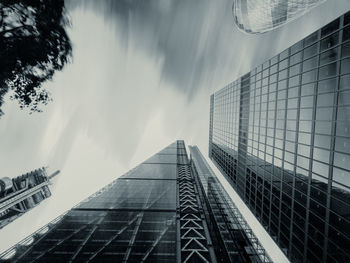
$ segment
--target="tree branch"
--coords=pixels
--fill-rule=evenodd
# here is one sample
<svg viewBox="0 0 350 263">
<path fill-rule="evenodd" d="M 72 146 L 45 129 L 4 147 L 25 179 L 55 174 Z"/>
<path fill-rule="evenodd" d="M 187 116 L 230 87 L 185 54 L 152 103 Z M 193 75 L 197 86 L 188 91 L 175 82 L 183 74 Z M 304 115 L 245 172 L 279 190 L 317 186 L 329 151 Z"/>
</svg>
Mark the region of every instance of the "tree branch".
<svg viewBox="0 0 350 263">
<path fill-rule="evenodd" d="M 27 28 L 29 29 L 33 27 L 29 25 L 23 25 L 21 26 L 10 29 L 1 31 L 0 34 L 1 35 L 3 36 L 4 35 L 7 33 L 10 33 L 18 30 L 23 28 Z"/>
</svg>

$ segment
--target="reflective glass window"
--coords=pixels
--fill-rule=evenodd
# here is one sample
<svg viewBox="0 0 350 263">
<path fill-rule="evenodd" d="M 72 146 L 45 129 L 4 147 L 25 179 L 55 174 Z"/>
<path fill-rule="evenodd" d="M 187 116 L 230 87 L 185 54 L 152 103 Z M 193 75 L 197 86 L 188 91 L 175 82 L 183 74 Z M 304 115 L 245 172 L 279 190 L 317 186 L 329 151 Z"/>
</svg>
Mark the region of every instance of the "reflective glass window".
<svg viewBox="0 0 350 263">
<path fill-rule="evenodd" d="M 314 140 L 314 145 L 318 147 L 322 147 L 328 149 L 330 148 L 331 137 L 330 136 L 322 135 L 315 135 Z"/>
<path fill-rule="evenodd" d="M 350 153 L 350 138 L 341 137 L 337 137 L 335 140 L 335 150 L 338 151 L 346 153 Z"/>
<path fill-rule="evenodd" d="M 303 45 L 302 41 L 299 41 L 299 42 L 293 45 L 290 49 L 291 54 L 293 54 L 301 50 L 303 46 Z"/>
<path fill-rule="evenodd" d="M 307 170 L 309 169 L 309 159 L 305 157 L 301 156 L 298 155 L 297 158 L 297 164 L 298 166 L 303 168 Z"/>
<path fill-rule="evenodd" d="M 344 169 L 350 170 L 350 156 L 346 154 L 335 152 L 334 155 L 334 165 Z"/>
<path fill-rule="evenodd" d="M 338 44 L 339 35 L 340 34 L 337 33 L 333 34 L 329 36 L 322 40 L 321 41 L 321 45 L 320 47 L 321 51 L 325 50 L 332 47 L 337 44 Z"/>
<path fill-rule="evenodd" d="M 336 131 L 336 135 L 339 136 L 345 136 L 350 137 L 350 121 L 337 121 L 336 128 L 337 126 Z"/>
<path fill-rule="evenodd" d="M 293 65 L 297 63 L 301 62 L 302 58 L 302 53 L 300 52 L 298 53 L 297 53 L 291 56 L 290 59 L 290 65 Z"/>
<path fill-rule="evenodd" d="M 286 89 L 287 87 L 287 81 L 285 80 L 281 80 L 283 81 L 279 81 L 278 84 L 278 90 Z"/>
<path fill-rule="evenodd" d="M 312 171 L 316 173 L 325 177 L 326 178 L 328 178 L 329 170 L 327 169 L 329 169 L 328 165 L 324 164 L 314 160 L 312 164 Z"/>
<path fill-rule="evenodd" d="M 307 133 L 299 132 L 298 137 L 298 142 L 301 143 L 305 144 L 310 145 L 311 138 L 311 134 Z"/>
<path fill-rule="evenodd" d="M 313 153 L 313 159 L 314 159 L 327 163 L 329 163 L 329 156 L 330 154 L 328 150 L 321 149 L 317 148 L 314 148 Z"/>
<path fill-rule="evenodd" d="M 339 29 L 340 22 L 340 18 L 338 18 L 336 19 L 322 28 L 321 31 L 321 37 L 325 36 Z"/>
<path fill-rule="evenodd" d="M 278 55 L 274 56 L 274 57 L 270 59 L 270 64 L 272 65 L 277 63 L 278 61 Z"/>
<path fill-rule="evenodd" d="M 310 155 L 310 146 L 299 144 L 298 145 L 298 154 L 301 155 L 306 156 L 304 157 L 309 157 Z"/>
<path fill-rule="evenodd" d="M 278 75 L 279 80 L 282 80 L 287 78 L 288 69 L 286 69 L 284 70 L 279 72 Z"/>
<path fill-rule="evenodd" d="M 308 36 L 304 39 L 304 46 L 307 46 L 315 42 L 315 40 L 316 42 L 318 38 L 317 34 L 317 31 Z"/>
<path fill-rule="evenodd" d="M 325 93 L 323 94 L 319 94 L 317 97 L 317 107 L 328 107 L 333 106 L 334 102 L 334 93 Z"/>
<path fill-rule="evenodd" d="M 309 58 L 312 57 L 312 56 L 317 54 L 317 44 L 315 44 L 305 49 L 304 50 L 304 60 Z"/>
<path fill-rule="evenodd" d="M 348 91 L 339 92 L 338 101 L 338 105 L 342 106 L 349 105 L 350 105 L 350 90 L 346 90 Z"/>
<path fill-rule="evenodd" d="M 320 55 L 320 66 L 321 66 L 328 63 L 332 62 L 336 60 L 338 56 L 338 48 L 334 48 L 330 50 L 325 52 Z M 344 53 L 344 51 L 341 52 Z"/>
<path fill-rule="evenodd" d="M 283 70 L 283 69 L 287 68 L 288 64 L 288 59 L 286 59 L 280 62 L 279 63 L 279 71 Z"/>
<path fill-rule="evenodd" d="M 330 64 L 329 64 L 320 68 L 319 71 L 319 79 L 322 79 L 331 77 L 336 75 L 336 63 L 332 63 Z"/>
<path fill-rule="evenodd" d="M 297 64 L 295 65 L 290 67 L 289 70 L 289 74 L 290 78 L 292 76 L 294 76 L 300 73 L 300 65 L 302 64 Z"/>
<path fill-rule="evenodd" d="M 341 63 L 341 74 L 345 74 L 350 73 L 350 58 L 346 58 L 342 60 Z"/>
<path fill-rule="evenodd" d="M 349 187 L 350 187 L 350 172 L 345 170 L 334 167 L 333 170 L 333 180 L 345 185 Z"/>
<path fill-rule="evenodd" d="M 279 57 L 280 61 L 283 60 L 288 57 L 289 53 L 289 49 L 284 50 L 282 53 L 280 53 Z"/>
<path fill-rule="evenodd" d="M 313 111 L 312 108 L 308 108 L 310 109 L 300 109 L 300 120 L 310 120 L 312 119 L 312 115 Z"/>
<path fill-rule="evenodd" d="M 303 72 L 305 72 L 309 70 L 317 67 L 318 65 L 318 57 L 316 56 L 313 57 L 304 61 L 302 65 L 303 65 Z"/>
<path fill-rule="evenodd" d="M 338 107 L 338 111 L 337 120 L 348 121 L 349 123 L 350 119 L 350 107 L 348 106 L 346 107 Z"/>
<path fill-rule="evenodd" d="M 321 81 L 318 84 L 318 93 L 334 92 L 336 89 L 336 79 L 334 78 L 330 79 L 329 79 Z"/>
<path fill-rule="evenodd" d="M 350 26 L 348 26 L 344 28 L 343 31 L 343 41 L 346 41 L 350 39 Z"/>
<path fill-rule="evenodd" d="M 288 99 L 288 108 L 297 108 L 298 102 L 298 98 L 292 98 Z"/>
<path fill-rule="evenodd" d="M 291 87 L 298 86 L 299 84 L 299 75 L 295 76 L 289 79 L 289 87 Z"/>
<path fill-rule="evenodd" d="M 326 121 L 316 121 L 315 126 L 315 132 L 321 134 L 330 135 L 331 133 L 332 122 Z"/>
<path fill-rule="evenodd" d="M 350 89 L 350 75 L 344 75 L 346 76 L 341 76 L 339 84 L 339 89 L 342 90 Z"/>
<path fill-rule="evenodd" d="M 176 179 L 176 164 L 140 164 L 140 165 L 136 167 L 128 173 L 121 177 L 122 178 L 137 178 L 144 179 L 142 178 L 153 179 Z"/>
<path fill-rule="evenodd" d="M 270 83 L 278 82 L 277 81 L 277 74 L 274 74 L 269 77 L 270 79 Z"/>
<path fill-rule="evenodd" d="M 288 91 L 288 98 L 291 98 L 298 97 L 299 87 L 295 87 L 293 88 L 289 88 Z"/>
<path fill-rule="evenodd" d="M 311 132 L 311 125 L 312 125 L 311 121 L 301 121 L 303 120 L 299 121 L 299 131 L 306 132 Z"/>
<path fill-rule="evenodd" d="M 295 120 L 297 117 L 297 110 L 288 110 L 287 115 L 287 119 L 290 119 Z"/>
<path fill-rule="evenodd" d="M 305 107 L 313 107 L 314 96 L 304 96 L 306 97 L 301 97 L 300 100 L 300 107 L 304 108 Z"/>
<path fill-rule="evenodd" d="M 302 74 L 302 84 L 304 84 L 315 81 L 316 79 L 317 71 L 315 70 L 313 70 Z"/>
<path fill-rule="evenodd" d="M 312 83 L 308 84 L 301 86 L 301 96 L 312 95 L 314 94 L 315 87 L 315 83 Z"/>
</svg>

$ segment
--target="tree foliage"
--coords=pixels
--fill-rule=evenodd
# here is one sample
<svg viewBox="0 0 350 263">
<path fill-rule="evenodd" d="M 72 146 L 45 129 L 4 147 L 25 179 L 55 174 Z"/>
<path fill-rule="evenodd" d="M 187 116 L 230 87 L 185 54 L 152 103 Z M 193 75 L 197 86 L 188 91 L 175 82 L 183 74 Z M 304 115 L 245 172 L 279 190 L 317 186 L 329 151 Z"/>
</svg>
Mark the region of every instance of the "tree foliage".
<svg viewBox="0 0 350 263">
<path fill-rule="evenodd" d="M 1 0 L 0 5 L 0 108 L 3 103 L 3 97 L 8 91 L 13 90 L 11 98 L 17 100 L 21 108 L 27 107 L 32 112 L 40 111 L 39 104 L 46 104 L 51 100 L 50 93 L 41 87 L 45 81 L 52 79 L 55 71 L 62 70 L 63 66 L 69 61 L 72 56 L 72 49 L 71 42 L 65 30 L 66 26 L 70 24 L 65 11 L 64 0 Z M 0 110 L 0 115 L 4 113 Z"/>
</svg>

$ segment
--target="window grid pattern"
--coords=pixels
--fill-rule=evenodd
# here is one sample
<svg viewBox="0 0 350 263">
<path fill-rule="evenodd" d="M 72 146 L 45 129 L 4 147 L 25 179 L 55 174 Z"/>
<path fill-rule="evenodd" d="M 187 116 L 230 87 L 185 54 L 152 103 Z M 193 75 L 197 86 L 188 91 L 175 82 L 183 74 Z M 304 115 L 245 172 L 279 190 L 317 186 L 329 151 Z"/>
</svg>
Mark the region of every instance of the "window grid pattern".
<svg viewBox="0 0 350 263">
<path fill-rule="evenodd" d="M 230 117 L 220 115 L 230 111 L 226 105 L 220 105 L 225 100 L 220 90 L 214 94 L 212 138 L 210 156 L 221 169 L 237 191 L 278 244 L 293 262 L 323 261 L 342 262 L 349 262 L 350 232 L 349 214 L 350 210 L 350 72 L 350 14 L 345 14 L 250 72 L 250 93 L 248 135 L 246 146 L 245 189 L 243 193 L 234 178 L 237 171 L 237 159 L 245 157 L 240 156 L 239 150 L 243 142 L 240 131 L 238 140 L 229 142 L 230 138 L 224 136 L 236 132 L 231 130 L 216 130 L 217 117 L 222 129 L 229 129 L 224 123 L 225 118 L 238 119 L 238 115 Z M 239 91 L 240 87 L 237 81 L 227 87 Z M 224 95 L 235 93 L 226 89 Z M 241 99 L 236 105 L 230 104 L 233 108 L 242 103 Z M 235 144 L 238 148 L 234 148 L 230 144 Z"/>
</svg>

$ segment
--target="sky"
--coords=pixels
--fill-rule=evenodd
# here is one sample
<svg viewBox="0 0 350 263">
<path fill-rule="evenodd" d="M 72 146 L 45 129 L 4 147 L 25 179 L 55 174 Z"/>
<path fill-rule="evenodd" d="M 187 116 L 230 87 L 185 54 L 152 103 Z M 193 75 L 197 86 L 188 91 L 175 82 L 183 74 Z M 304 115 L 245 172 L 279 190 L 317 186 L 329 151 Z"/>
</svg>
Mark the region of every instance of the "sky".
<svg viewBox="0 0 350 263">
<path fill-rule="evenodd" d="M 168 0 L 136 1 L 127 0 L 113 1 L 74 0 L 66 2 L 72 25 L 68 30 L 73 44 L 73 61 L 60 72 L 56 72 L 53 80 L 43 84 L 52 94 L 53 102 L 43 108 L 43 112 L 30 114 L 25 110 L 20 110 L 16 102 L 6 98 L 3 110 L 5 114 L 0 120 L 0 158 L 1 176 L 14 177 L 43 166 L 49 166 L 48 172 L 62 170 L 54 180 L 51 187 L 53 195 L 38 206 L 0 231 L 0 248 L 0 252 L 6 249 L 99 189 L 177 139 L 184 139 L 187 145 L 197 145 L 205 157 L 208 153 L 209 113 L 209 96 L 213 93 L 250 70 L 350 9 L 350 0 L 328 0 L 302 17 L 276 30 L 260 35 L 248 35 L 235 28 L 231 11 L 233 1 L 187 0 L 172 1 Z M 220 179 L 247 219 L 254 231 L 262 241 L 274 261 L 287 262 L 285 258 L 227 183 L 219 174 Z"/>
</svg>

